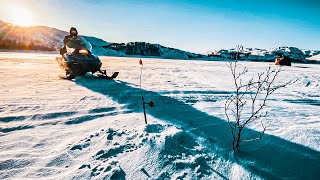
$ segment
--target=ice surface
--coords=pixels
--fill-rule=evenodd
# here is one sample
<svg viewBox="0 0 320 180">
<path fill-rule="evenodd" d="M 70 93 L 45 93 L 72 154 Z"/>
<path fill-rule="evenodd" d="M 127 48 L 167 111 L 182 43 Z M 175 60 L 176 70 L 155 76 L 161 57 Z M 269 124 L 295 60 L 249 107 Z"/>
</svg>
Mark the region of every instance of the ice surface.
<svg viewBox="0 0 320 180">
<path fill-rule="evenodd" d="M 275 93 L 267 103 L 271 115 L 265 121 L 267 128 L 267 135 L 257 142 L 243 144 L 239 153 L 235 156 L 231 149 L 230 131 L 225 120 L 223 107 L 226 99 L 234 90 L 230 74 L 225 62 L 186 61 L 143 59 L 144 65 L 142 89 L 146 99 L 155 101 L 156 107 L 147 109 L 149 125 L 144 125 L 139 86 L 139 59 L 129 58 L 101 57 L 105 67 L 110 71 L 120 71 L 119 76 L 114 82 L 96 78 L 89 74 L 84 77 L 79 77 L 72 81 L 58 79 L 59 69 L 54 59 L 56 55 L 8 52 L 2 52 L 0 59 L 0 178 L 61 179 L 104 179 L 268 179 L 316 179 L 320 166 L 320 114 L 319 110 L 320 100 L 320 65 L 294 65 L 290 67 L 282 67 L 283 71 L 276 82 L 285 82 L 292 79 L 297 80 L 294 84 Z M 268 67 L 279 68 L 272 63 L 260 62 L 240 62 L 239 67 L 249 67 L 249 74 L 254 74 Z M 259 124 L 254 124 L 246 130 L 247 137 L 259 132 Z"/>
</svg>

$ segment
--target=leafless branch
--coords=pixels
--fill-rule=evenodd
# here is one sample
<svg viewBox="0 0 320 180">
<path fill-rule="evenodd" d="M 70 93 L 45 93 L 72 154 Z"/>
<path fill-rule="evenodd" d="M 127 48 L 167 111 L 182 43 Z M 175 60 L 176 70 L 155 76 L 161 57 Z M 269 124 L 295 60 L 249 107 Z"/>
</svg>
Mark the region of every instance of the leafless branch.
<svg viewBox="0 0 320 180">
<path fill-rule="evenodd" d="M 266 129 L 263 123 L 263 119 L 267 117 L 268 113 L 266 110 L 264 113 L 264 108 L 266 107 L 266 103 L 270 95 L 274 93 L 275 91 L 288 85 L 294 82 L 290 81 L 284 84 L 276 85 L 275 84 L 276 77 L 278 76 L 282 69 L 274 70 L 270 68 L 272 67 L 267 68 L 266 71 L 259 73 L 255 76 L 253 76 L 247 81 L 245 81 L 241 78 L 247 74 L 249 68 L 245 67 L 238 72 L 237 69 L 238 68 L 237 61 L 230 61 L 228 65 L 227 65 L 231 71 L 235 88 L 235 93 L 228 98 L 225 103 L 225 114 L 230 127 L 233 139 L 233 150 L 237 151 L 241 142 L 248 142 L 258 140 L 262 138 L 265 133 Z M 244 140 L 240 138 L 244 128 L 257 120 L 260 120 L 261 126 L 263 129 L 256 137 L 249 139 Z"/>
</svg>

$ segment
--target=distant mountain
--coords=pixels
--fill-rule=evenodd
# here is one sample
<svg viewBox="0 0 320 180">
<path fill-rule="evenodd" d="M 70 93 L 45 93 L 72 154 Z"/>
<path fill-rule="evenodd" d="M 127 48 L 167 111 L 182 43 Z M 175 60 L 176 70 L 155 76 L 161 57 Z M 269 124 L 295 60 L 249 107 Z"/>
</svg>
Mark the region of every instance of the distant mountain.
<svg viewBox="0 0 320 180">
<path fill-rule="evenodd" d="M 208 54 L 209 57 L 218 57 L 228 59 L 235 59 L 251 61 L 255 61 L 274 62 L 276 57 L 277 58 L 282 57 L 282 55 L 290 58 L 293 62 L 308 63 L 320 63 L 320 51 L 318 50 L 304 50 L 298 49 L 300 48 L 283 46 L 282 47 L 266 49 L 252 48 L 247 48 L 229 49 L 227 50 L 225 49 L 214 51 Z"/>
<path fill-rule="evenodd" d="M 177 49 L 166 47 L 158 44 L 154 44 L 143 42 L 131 42 L 127 43 L 112 43 L 101 47 L 103 48 L 113 50 L 117 52 L 121 55 L 140 56 L 146 56 L 159 57 L 169 59 L 200 59 L 206 56 L 202 55 L 188 52 Z"/>
<path fill-rule="evenodd" d="M 193 59 L 216 60 L 228 60 L 236 57 L 241 60 L 254 61 L 267 61 L 274 62 L 275 58 L 279 57 L 283 55 L 290 57 L 294 62 L 309 63 L 320 63 L 320 51 L 314 50 L 304 50 L 294 47 L 282 47 L 267 49 L 250 48 L 232 49 L 225 50 L 225 49 L 214 51 L 206 55 L 198 54 L 185 51 L 156 44 L 141 42 L 117 43 L 107 42 L 99 38 L 88 36 L 84 36 L 92 45 L 94 54 L 108 56 L 144 56 L 171 59 Z M 57 29 L 44 26 L 23 27 L 15 26 L 0 20 L 0 49 L 21 50 L 58 51 L 63 45 L 64 36 L 68 34 L 68 32 Z"/>
<path fill-rule="evenodd" d="M 0 49 L 21 50 L 35 50 L 54 51 L 61 47 L 63 38 L 67 33 L 67 32 L 56 29 L 43 26 L 26 27 L 14 26 L 8 23 L 4 22 L 0 20 Z"/>
<path fill-rule="evenodd" d="M 63 46 L 63 42 L 64 36 L 68 34 L 68 32 L 44 26 L 23 27 L 19 26 L 15 26 L 9 23 L 4 22 L 0 20 L 0 49 L 19 50 L 29 50 L 52 51 L 57 51 Z M 163 58 L 174 59 L 190 59 L 201 58 L 206 55 L 202 55 L 188 52 L 177 49 L 166 47 L 158 44 L 154 44 L 142 42 L 116 43 L 110 43 L 98 38 L 94 37 L 87 36 L 83 36 L 92 44 L 93 49 L 93 53 L 97 55 L 116 56 L 151 56 Z"/>
</svg>

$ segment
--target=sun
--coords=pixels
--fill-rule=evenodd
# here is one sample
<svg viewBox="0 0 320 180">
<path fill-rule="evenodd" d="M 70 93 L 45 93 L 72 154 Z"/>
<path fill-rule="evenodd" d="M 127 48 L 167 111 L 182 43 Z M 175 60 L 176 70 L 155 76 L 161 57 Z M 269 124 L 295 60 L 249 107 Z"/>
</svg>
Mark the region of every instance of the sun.
<svg viewBox="0 0 320 180">
<path fill-rule="evenodd" d="M 11 17 L 14 25 L 23 26 L 29 26 L 33 25 L 33 16 L 32 12 L 27 9 L 19 7 L 15 7 L 11 9 Z"/>
</svg>

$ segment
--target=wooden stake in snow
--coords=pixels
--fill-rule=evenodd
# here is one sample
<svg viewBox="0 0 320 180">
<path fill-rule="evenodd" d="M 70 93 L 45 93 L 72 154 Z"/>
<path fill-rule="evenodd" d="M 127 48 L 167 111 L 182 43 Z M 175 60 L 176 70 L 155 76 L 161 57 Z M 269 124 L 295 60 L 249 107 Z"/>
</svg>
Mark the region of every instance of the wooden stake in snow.
<svg viewBox="0 0 320 180">
<path fill-rule="evenodd" d="M 140 91 L 142 99 L 142 102 L 144 113 L 145 124 L 149 124 L 147 123 L 146 110 L 145 104 L 148 104 L 152 109 L 155 105 L 154 103 L 151 99 L 149 102 L 145 102 L 141 86 L 142 79 L 143 63 L 141 59 L 139 61 L 140 66 L 141 65 L 140 80 Z"/>
</svg>

